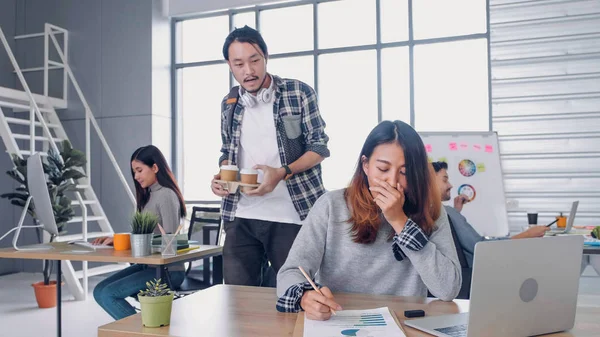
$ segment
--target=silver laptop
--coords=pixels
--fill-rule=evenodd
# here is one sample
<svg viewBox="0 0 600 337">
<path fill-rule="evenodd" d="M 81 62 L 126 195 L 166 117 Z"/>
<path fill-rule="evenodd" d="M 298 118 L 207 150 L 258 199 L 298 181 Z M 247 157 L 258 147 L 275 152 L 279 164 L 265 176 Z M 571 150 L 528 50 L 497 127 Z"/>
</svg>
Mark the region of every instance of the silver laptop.
<svg viewBox="0 0 600 337">
<path fill-rule="evenodd" d="M 451 315 L 434 316 L 405 321 L 406 325 L 427 332 L 436 336 L 499 337 L 511 336 L 516 337 L 537 335 L 567 330 L 574 327 L 584 236 L 575 235 L 513 240 L 487 241 L 478 243 L 475 248 L 473 275 L 471 287 L 470 312 Z"/>
<path fill-rule="evenodd" d="M 549 236 L 560 234 L 566 234 L 570 232 L 573 226 L 575 217 L 577 210 L 579 202 L 580 201 L 574 201 L 571 208 L 570 213 L 568 217 L 567 222 L 565 229 L 553 229 L 547 232 L 546 231 L 546 235 L 551 235 Z"/>
</svg>

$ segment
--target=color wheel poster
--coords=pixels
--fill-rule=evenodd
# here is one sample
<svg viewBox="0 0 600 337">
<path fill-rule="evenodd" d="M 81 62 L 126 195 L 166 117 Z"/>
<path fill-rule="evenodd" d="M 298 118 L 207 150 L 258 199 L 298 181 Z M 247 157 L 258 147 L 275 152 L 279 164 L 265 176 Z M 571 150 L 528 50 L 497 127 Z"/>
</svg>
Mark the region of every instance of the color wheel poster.
<svg viewBox="0 0 600 337">
<path fill-rule="evenodd" d="M 420 133 L 430 162 L 441 161 L 448 163 L 449 182 L 453 185 L 451 192 L 451 199 L 443 204 L 452 207 L 455 199 L 459 194 L 465 196 L 468 200 L 461 213 L 481 236 L 504 236 L 508 234 L 509 230 L 498 142 L 496 133 L 490 132 L 480 133 Z"/>
<path fill-rule="evenodd" d="M 347 310 L 337 311 L 337 315 L 332 315 L 330 319 L 326 321 L 317 321 L 304 318 L 304 328 L 303 337 L 344 337 L 351 336 L 374 337 L 399 337 L 405 335 L 396 322 L 387 307 L 364 310 Z"/>
</svg>

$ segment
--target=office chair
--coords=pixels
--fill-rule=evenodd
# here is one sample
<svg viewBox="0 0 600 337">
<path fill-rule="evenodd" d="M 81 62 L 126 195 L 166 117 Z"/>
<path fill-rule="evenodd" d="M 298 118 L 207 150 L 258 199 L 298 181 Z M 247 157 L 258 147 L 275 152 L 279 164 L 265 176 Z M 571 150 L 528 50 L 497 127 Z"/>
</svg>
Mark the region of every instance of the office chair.
<svg viewBox="0 0 600 337">
<path fill-rule="evenodd" d="M 220 211 L 220 207 L 204 207 L 194 206 L 192 209 L 190 222 L 188 232 L 188 240 L 191 240 L 196 224 L 202 224 L 201 228 L 202 234 L 202 244 L 210 244 L 219 245 L 221 238 L 222 228 L 222 224 Z M 201 273 L 201 279 L 199 278 L 200 270 L 193 270 L 193 264 L 191 261 L 185 271 L 186 275 L 184 281 L 176 290 L 178 298 L 186 296 L 195 292 L 212 286 L 215 282 L 211 281 L 216 270 L 211 270 L 210 257 L 203 260 L 203 267 Z M 216 230 L 216 238 L 212 242 L 210 233 Z M 213 269 L 216 267 L 222 267 L 222 265 L 213 263 Z"/>
</svg>

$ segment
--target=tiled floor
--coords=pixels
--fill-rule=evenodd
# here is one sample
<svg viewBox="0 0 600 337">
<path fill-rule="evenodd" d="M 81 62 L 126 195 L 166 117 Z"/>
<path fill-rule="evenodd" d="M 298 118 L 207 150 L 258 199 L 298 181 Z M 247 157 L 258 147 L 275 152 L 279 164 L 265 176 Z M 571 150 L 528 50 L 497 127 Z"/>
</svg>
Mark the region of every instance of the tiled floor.
<svg viewBox="0 0 600 337">
<path fill-rule="evenodd" d="M 42 279 L 40 274 L 19 273 L 0 277 L 0 336 L 13 337 L 46 336 L 51 337 L 56 335 L 56 309 L 38 309 L 31 284 Z M 63 295 L 63 337 L 78 337 L 97 336 L 97 327 L 111 322 L 112 318 L 103 311 L 95 302 L 91 294 L 94 285 L 100 281 L 103 277 L 91 277 L 89 283 L 90 294 L 87 301 L 74 301 L 66 289 Z M 592 306 L 600 306 L 600 278 L 590 266 L 585 271 L 580 280 L 579 299 L 579 305 Z"/>
</svg>

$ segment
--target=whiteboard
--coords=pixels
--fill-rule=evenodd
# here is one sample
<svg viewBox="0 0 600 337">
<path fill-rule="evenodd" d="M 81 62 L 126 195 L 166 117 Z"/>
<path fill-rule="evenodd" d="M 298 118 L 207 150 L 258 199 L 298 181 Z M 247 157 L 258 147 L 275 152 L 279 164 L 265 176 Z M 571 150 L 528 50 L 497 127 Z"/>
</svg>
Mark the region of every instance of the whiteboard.
<svg viewBox="0 0 600 337">
<path fill-rule="evenodd" d="M 509 234 L 509 228 L 497 134 L 493 132 L 462 132 L 450 133 L 425 132 L 420 133 L 430 162 L 443 161 L 448 162 L 448 173 L 450 182 L 453 186 L 451 192 L 451 200 L 443 204 L 453 207 L 453 199 L 459 194 L 464 194 L 470 197 L 471 201 L 465 204 L 461 213 L 481 236 L 504 236 Z"/>
</svg>

